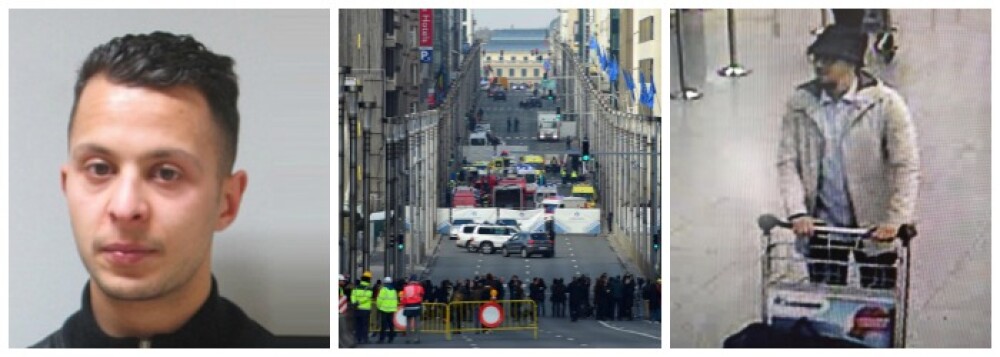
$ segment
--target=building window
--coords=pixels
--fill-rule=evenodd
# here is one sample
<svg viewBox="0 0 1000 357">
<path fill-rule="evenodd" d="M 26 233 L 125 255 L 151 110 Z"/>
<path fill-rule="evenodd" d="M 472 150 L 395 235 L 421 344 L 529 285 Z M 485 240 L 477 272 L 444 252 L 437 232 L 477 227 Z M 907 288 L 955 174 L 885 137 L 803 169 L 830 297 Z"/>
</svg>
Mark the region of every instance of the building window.
<svg viewBox="0 0 1000 357">
<path fill-rule="evenodd" d="M 510 60 L 511 60 L 511 63 L 516 63 L 516 57 L 514 57 L 512 56 Z"/>
<path fill-rule="evenodd" d="M 509 75 L 510 77 L 514 77 L 515 75 L 515 70 L 514 68 L 510 68 L 509 71 Z"/>
<path fill-rule="evenodd" d="M 528 61 L 528 57 L 526 56 L 525 55 L 523 59 L 526 63 Z"/>
<path fill-rule="evenodd" d="M 521 77 L 527 77 L 527 69 L 523 68 L 522 67 L 521 73 Z"/>
<path fill-rule="evenodd" d="M 539 77 L 540 75 L 540 69 L 536 68 L 534 70 L 534 77 Z"/>
<path fill-rule="evenodd" d="M 491 61 L 491 56 L 486 56 L 486 61 Z"/>
<path fill-rule="evenodd" d="M 504 59 L 505 58 L 501 55 L 498 60 L 500 62 L 502 62 Z"/>
<path fill-rule="evenodd" d="M 654 17 L 650 16 L 640 20 L 639 42 L 641 43 L 655 39 L 654 38 L 654 30 L 655 32 L 654 23 Z"/>
</svg>

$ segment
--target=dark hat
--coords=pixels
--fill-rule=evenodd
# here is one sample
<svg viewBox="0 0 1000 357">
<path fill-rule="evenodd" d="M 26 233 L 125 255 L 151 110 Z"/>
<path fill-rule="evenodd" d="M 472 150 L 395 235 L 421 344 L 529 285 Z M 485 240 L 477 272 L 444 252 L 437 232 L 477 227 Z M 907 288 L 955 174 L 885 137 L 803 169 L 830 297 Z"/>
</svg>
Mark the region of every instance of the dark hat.
<svg viewBox="0 0 1000 357">
<path fill-rule="evenodd" d="M 859 66 L 863 65 L 864 59 L 864 55 L 867 45 L 867 35 L 857 28 L 834 24 L 826 27 L 813 43 L 807 48 L 807 53 L 812 55 L 828 57 L 842 60 L 853 63 Z"/>
</svg>

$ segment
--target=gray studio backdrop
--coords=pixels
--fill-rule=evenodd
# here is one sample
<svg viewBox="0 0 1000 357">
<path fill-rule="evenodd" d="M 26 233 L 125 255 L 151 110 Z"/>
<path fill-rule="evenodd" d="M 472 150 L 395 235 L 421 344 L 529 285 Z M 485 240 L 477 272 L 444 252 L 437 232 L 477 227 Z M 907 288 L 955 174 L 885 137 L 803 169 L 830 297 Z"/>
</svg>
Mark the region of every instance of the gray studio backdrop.
<svg viewBox="0 0 1000 357">
<path fill-rule="evenodd" d="M 9 322 L 11 347 L 27 347 L 61 326 L 65 319 L 79 308 L 81 293 L 87 276 L 75 248 L 66 205 L 59 186 L 59 167 L 66 159 L 66 131 L 77 67 L 93 47 L 125 33 L 145 33 L 160 30 L 193 35 L 213 51 L 234 57 L 240 86 L 241 131 L 236 167 L 248 171 L 249 183 L 239 216 L 233 225 L 214 237 L 213 269 L 222 293 L 268 329 L 279 335 L 329 335 L 330 297 L 330 198 L 329 10 L 11 10 L 10 14 L 10 81 Z"/>
</svg>

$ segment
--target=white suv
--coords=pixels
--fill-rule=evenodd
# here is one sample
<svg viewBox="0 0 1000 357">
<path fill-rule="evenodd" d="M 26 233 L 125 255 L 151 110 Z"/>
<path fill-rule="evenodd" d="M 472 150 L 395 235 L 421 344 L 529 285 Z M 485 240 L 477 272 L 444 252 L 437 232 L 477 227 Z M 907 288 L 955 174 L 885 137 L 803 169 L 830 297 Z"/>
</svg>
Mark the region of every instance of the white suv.
<svg viewBox="0 0 1000 357">
<path fill-rule="evenodd" d="M 449 231 L 449 240 L 458 240 L 458 234 L 464 227 L 468 226 L 472 227 L 476 224 L 473 220 L 469 219 L 455 219 L 451 224 Z"/>
<path fill-rule="evenodd" d="M 519 229 L 510 226 L 490 225 L 468 225 L 462 226 L 462 231 L 458 233 L 457 247 L 464 248 L 471 252 L 481 251 L 486 254 L 491 254 L 504 245 L 505 242 L 513 236 L 519 233 Z"/>
</svg>

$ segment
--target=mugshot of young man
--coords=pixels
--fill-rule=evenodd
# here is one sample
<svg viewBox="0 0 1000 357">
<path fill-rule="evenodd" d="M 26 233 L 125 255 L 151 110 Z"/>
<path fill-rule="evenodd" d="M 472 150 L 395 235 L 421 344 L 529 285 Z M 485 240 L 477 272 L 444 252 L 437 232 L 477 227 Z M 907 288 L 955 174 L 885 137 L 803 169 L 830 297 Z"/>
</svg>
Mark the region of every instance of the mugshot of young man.
<svg viewBox="0 0 1000 357">
<path fill-rule="evenodd" d="M 249 179 L 245 171 L 234 171 L 239 123 L 237 100 L 239 92 L 233 58 L 213 53 L 191 36 L 157 32 L 119 37 L 92 50 L 79 69 L 68 127 L 68 157 L 61 169 L 61 185 L 69 211 L 77 252 L 90 277 L 83 289 L 81 307 L 65 321 L 62 327 L 32 347 L 268 347 L 275 337 L 233 303 L 219 295 L 211 264 L 213 235 L 234 223 Z"/>
</svg>

